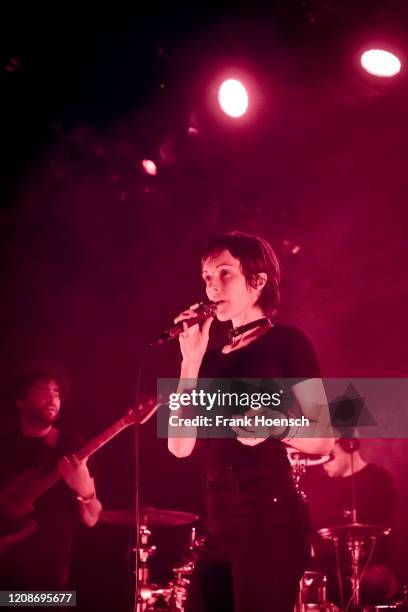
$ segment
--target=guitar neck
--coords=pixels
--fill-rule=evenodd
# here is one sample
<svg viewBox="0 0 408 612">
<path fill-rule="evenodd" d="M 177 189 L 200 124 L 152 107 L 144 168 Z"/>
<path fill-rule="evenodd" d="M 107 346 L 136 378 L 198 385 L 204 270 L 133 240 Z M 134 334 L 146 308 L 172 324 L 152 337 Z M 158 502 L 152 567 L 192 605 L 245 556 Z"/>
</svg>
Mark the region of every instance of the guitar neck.
<svg viewBox="0 0 408 612">
<path fill-rule="evenodd" d="M 93 454 L 118 434 L 124 429 L 135 422 L 135 418 L 132 414 L 128 414 L 118 420 L 95 438 L 83 446 L 79 451 L 75 453 L 76 457 L 80 460 L 87 458 Z M 56 467 L 42 476 L 40 480 L 36 484 L 35 498 L 39 496 L 61 479 L 58 467 Z"/>
<path fill-rule="evenodd" d="M 85 459 L 93 454 L 128 426 L 136 422 L 133 416 L 126 415 L 118 420 L 95 438 L 89 442 L 76 453 L 75 453 L 79 460 Z"/>
</svg>

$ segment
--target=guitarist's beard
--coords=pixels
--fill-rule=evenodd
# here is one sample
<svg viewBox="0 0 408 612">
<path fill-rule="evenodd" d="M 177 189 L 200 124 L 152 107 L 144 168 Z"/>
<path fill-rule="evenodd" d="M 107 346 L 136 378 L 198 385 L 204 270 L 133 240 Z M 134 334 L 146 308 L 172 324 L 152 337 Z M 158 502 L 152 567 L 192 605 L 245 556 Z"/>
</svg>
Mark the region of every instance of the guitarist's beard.
<svg viewBox="0 0 408 612">
<path fill-rule="evenodd" d="M 27 409 L 24 414 L 24 418 L 33 425 L 40 426 L 46 426 L 51 425 L 55 423 L 58 417 L 59 411 L 54 405 L 48 405 L 43 407 L 32 407 L 31 409 Z"/>
</svg>

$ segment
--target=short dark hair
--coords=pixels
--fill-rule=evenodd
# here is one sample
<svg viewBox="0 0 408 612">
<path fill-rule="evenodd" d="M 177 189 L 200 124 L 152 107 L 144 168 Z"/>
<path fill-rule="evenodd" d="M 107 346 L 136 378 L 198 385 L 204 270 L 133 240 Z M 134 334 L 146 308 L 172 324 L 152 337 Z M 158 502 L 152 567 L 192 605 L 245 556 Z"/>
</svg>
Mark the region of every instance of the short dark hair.
<svg viewBox="0 0 408 612">
<path fill-rule="evenodd" d="M 267 276 L 267 281 L 261 292 L 257 304 L 262 308 L 265 313 L 272 315 L 276 313 L 280 298 L 279 284 L 280 282 L 280 266 L 276 255 L 268 241 L 255 235 L 248 234 L 237 231 L 233 231 L 220 236 L 211 241 L 202 255 L 202 263 L 207 260 L 218 256 L 222 251 L 227 250 L 231 253 L 231 255 L 240 261 L 242 271 L 248 285 L 255 288 L 257 279 L 260 273 L 265 273 Z"/>
<path fill-rule="evenodd" d="M 33 362 L 25 363 L 20 367 L 14 376 L 13 387 L 12 391 L 14 401 L 21 399 L 36 382 L 43 380 L 52 380 L 56 382 L 60 391 L 61 398 L 65 400 L 69 394 L 70 386 L 70 380 L 65 370 L 57 363 L 51 360 L 40 360 Z"/>
</svg>

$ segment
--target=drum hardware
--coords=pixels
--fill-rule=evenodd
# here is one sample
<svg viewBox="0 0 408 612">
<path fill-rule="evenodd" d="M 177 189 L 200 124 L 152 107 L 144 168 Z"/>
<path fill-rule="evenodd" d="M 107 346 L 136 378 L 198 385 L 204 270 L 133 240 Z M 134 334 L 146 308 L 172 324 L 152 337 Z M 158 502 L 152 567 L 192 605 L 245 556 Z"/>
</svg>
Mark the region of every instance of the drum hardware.
<svg viewBox="0 0 408 612">
<path fill-rule="evenodd" d="M 327 597 L 327 577 L 323 574 L 316 572 L 306 571 L 303 576 L 301 582 L 301 591 L 303 604 L 310 602 L 312 603 L 316 602 L 320 603 L 326 601 Z"/>
<path fill-rule="evenodd" d="M 196 522 L 199 518 L 198 514 L 166 509 L 160 509 L 148 506 L 143 506 L 140 511 L 141 521 L 139 532 L 139 553 L 137 567 L 139 599 L 137 603 L 137 612 L 146 612 L 162 610 L 173 612 L 183 612 L 187 595 L 187 591 L 194 568 L 198 552 L 204 543 L 205 537 L 196 538 L 196 528 L 192 527 L 189 540 L 188 551 L 185 556 L 183 565 L 173 568 L 174 578 L 164 587 L 149 582 L 150 578 L 148 562 L 157 550 L 156 546 L 148 544 L 151 534 L 149 527 L 166 527 L 187 525 Z M 100 521 L 109 525 L 131 528 L 135 526 L 135 511 L 131 509 L 121 509 L 102 512 Z"/>
<path fill-rule="evenodd" d="M 375 547 L 377 539 L 380 535 L 388 535 L 392 529 L 388 526 L 359 523 L 357 514 L 355 472 L 353 451 L 357 448 L 355 439 L 349 440 L 350 448 L 347 452 L 350 452 L 350 466 L 351 472 L 350 476 L 352 505 L 350 510 L 347 509 L 345 516 L 351 517 L 351 522 L 345 525 L 339 525 L 318 530 L 318 532 L 323 538 L 332 540 L 335 544 L 336 550 L 337 567 L 339 580 L 339 588 L 341 596 L 341 607 L 347 612 L 352 606 L 357 608 L 361 606 L 360 586 L 364 574 L 372 557 Z M 339 541 L 344 541 L 350 554 L 351 568 L 351 596 L 346 606 L 344 606 L 343 592 L 339 560 L 338 547 Z M 366 551 L 366 544 L 370 542 L 370 546 L 364 566 L 361 568 L 361 562 Z"/>
<path fill-rule="evenodd" d="M 140 536 L 139 555 L 138 576 L 138 580 L 141 588 L 148 585 L 149 579 L 149 573 L 148 562 L 150 557 L 154 555 L 156 551 L 156 545 L 149 546 L 149 539 L 151 535 L 151 531 L 147 529 L 146 525 L 141 524 L 140 529 Z"/>
<path fill-rule="evenodd" d="M 149 583 L 149 569 L 148 564 L 150 557 L 156 553 L 156 546 L 148 544 L 151 533 L 149 528 L 162 527 L 183 526 L 196 522 L 200 517 L 196 514 L 182 511 L 145 506 L 140 509 L 141 522 L 139 532 L 139 551 L 137 567 L 138 587 L 139 596 L 137 604 L 137 612 L 147 612 L 161 608 L 160 602 L 163 602 L 164 609 L 174 612 L 183 612 L 189 581 L 186 576 L 191 575 L 194 567 L 196 551 L 202 544 L 203 538 L 196 539 L 196 528 L 192 528 L 190 538 L 186 565 L 173 569 L 174 579 L 165 587 Z M 120 509 L 118 510 L 103 511 L 101 515 L 101 522 L 111 525 L 131 528 L 135 526 L 135 509 Z"/>
<path fill-rule="evenodd" d="M 400 606 L 398 605 L 369 605 L 371 606 L 366 606 L 363 608 L 363 612 L 379 612 L 383 611 L 384 612 L 394 610 L 401 610 Z"/>
<path fill-rule="evenodd" d="M 335 605 L 327 601 L 327 578 L 323 573 L 307 570 L 304 574 L 300 582 L 300 588 L 294 612 L 310 612 L 314 611 L 321 612 L 325 611 L 330 612 L 335 612 L 338 610 Z"/>
<path fill-rule="evenodd" d="M 320 572 L 306 571 L 303 576 L 300 582 L 300 588 L 295 607 L 295 612 L 318 611 L 322 611 L 335 612 L 337 609 L 335 605 L 327 601 L 327 577 Z M 288 459 L 291 465 L 294 483 L 299 494 L 304 500 L 306 497 L 300 486 L 300 482 L 301 478 L 309 467 L 320 465 L 326 463 L 330 459 L 329 455 L 311 454 L 300 451 L 288 445 L 287 449 Z M 312 556 L 314 555 L 312 546 Z"/>
<path fill-rule="evenodd" d="M 169 582 L 168 587 L 171 591 L 170 598 L 167 600 L 170 612 L 184 612 L 185 602 L 187 598 L 187 592 L 190 582 L 190 578 L 193 573 L 199 551 L 205 542 L 205 537 L 196 538 L 196 529 L 193 527 L 191 531 L 190 540 L 187 554 L 184 559 L 184 564 L 173 568 L 173 572 L 174 576 L 173 580 Z"/>
<path fill-rule="evenodd" d="M 336 605 L 329 602 L 319 604 L 310 603 L 306 604 L 303 604 L 299 607 L 295 607 L 295 612 L 340 612 L 338 607 Z"/>
<path fill-rule="evenodd" d="M 339 541 L 344 541 L 350 554 L 351 566 L 351 578 L 352 596 L 344 610 L 348 610 L 350 605 L 357 606 L 361 606 L 360 595 L 360 587 L 364 572 L 372 556 L 378 537 L 388 535 L 391 531 L 391 527 L 382 525 L 366 524 L 353 522 L 348 524 L 335 526 L 318 530 L 318 533 L 325 539 L 332 540 L 337 548 Z M 364 566 L 361 570 L 361 561 L 365 555 L 368 543 L 370 545 L 366 561 Z M 344 607 L 342 602 L 342 608 Z"/>
<path fill-rule="evenodd" d="M 170 612 L 183 612 L 184 610 L 185 602 L 187 598 L 187 590 L 191 580 L 185 576 L 186 574 L 190 576 L 194 568 L 193 561 L 192 566 L 188 568 L 187 573 L 184 568 L 177 567 L 172 569 L 176 577 L 168 583 L 167 588 L 169 595 L 166 599 Z"/>
<path fill-rule="evenodd" d="M 396 609 L 407 612 L 408 608 L 408 585 L 403 585 L 401 590 L 401 594 L 399 599 L 394 605 L 398 607 Z"/>
<path fill-rule="evenodd" d="M 360 562 L 365 552 L 366 540 L 348 535 L 347 540 L 347 547 L 351 556 L 351 569 L 352 571 L 350 580 L 351 580 L 352 595 L 351 602 L 356 605 L 360 604 L 360 587 L 364 572 L 373 553 L 376 541 L 376 536 L 370 536 L 371 547 L 366 564 L 360 573 Z M 349 607 L 349 603 L 347 607 Z"/>
<path fill-rule="evenodd" d="M 150 612 L 154 610 L 156 611 L 161 609 L 167 611 L 168 609 L 167 601 L 170 598 L 171 594 L 169 589 L 165 587 L 164 588 L 154 584 L 148 585 L 141 585 L 140 589 L 141 609 L 145 612 Z"/>
<path fill-rule="evenodd" d="M 325 539 L 331 540 L 335 544 L 339 581 L 339 586 L 341 601 L 341 609 L 347 612 L 351 607 L 363 610 L 361 606 L 360 586 L 365 572 L 369 564 L 379 537 L 387 535 L 391 532 L 391 527 L 383 525 L 365 524 L 358 522 L 356 502 L 355 477 L 353 455 L 351 455 L 351 495 L 352 501 L 351 508 L 344 511 L 344 516 L 347 521 L 346 525 L 339 525 L 318 530 L 319 534 Z M 325 592 L 322 599 L 312 581 L 318 580 L 316 572 L 306 572 L 301 582 L 298 600 L 295 608 L 296 612 L 302 612 L 306 610 L 337 609 L 335 605 L 325 602 Z M 308 467 L 323 464 L 330 460 L 330 456 L 311 455 L 297 450 L 291 447 L 287 447 L 288 459 L 292 466 L 293 476 L 297 490 L 304 496 L 300 488 L 300 480 Z M 351 572 L 350 580 L 352 596 L 346 606 L 344 604 L 343 587 L 340 570 L 339 543 L 344 542 L 349 552 Z M 372 606 L 364 607 L 364 612 L 375 612 L 379 610 L 387 610 L 400 609 L 400 602 L 391 606 Z M 311 594 L 310 589 L 314 590 L 314 594 Z M 323 604 L 330 607 L 322 607 Z M 312 574 L 316 574 L 315 579 Z"/>
<path fill-rule="evenodd" d="M 402 587 L 402 592 L 399 599 L 390 604 L 372 605 L 365 605 L 361 612 L 384 612 L 388 611 L 397 610 L 401 612 L 406 612 L 408 609 L 408 589 L 407 585 Z"/>
<path fill-rule="evenodd" d="M 307 468 L 325 463 L 331 458 L 327 455 L 307 454 L 289 446 L 287 448 L 288 459 L 292 467 L 293 476 L 296 487 L 300 492 L 300 480 Z"/>
<path fill-rule="evenodd" d="M 149 571 L 148 562 L 151 556 L 155 555 L 156 549 L 156 545 L 149 545 L 149 539 L 151 535 L 151 532 L 144 523 L 140 525 L 138 554 L 139 556 L 139 563 L 138 561 L 134 574 L 137 570 L 137 579 L 139 596 L 139 600 L 137 603 L 137 610 L 141 612 L 148 610 L 149 605 L 155 602 L 160 594 L 161 589 L 157 585 L 149 584 Z"/>
</svg>

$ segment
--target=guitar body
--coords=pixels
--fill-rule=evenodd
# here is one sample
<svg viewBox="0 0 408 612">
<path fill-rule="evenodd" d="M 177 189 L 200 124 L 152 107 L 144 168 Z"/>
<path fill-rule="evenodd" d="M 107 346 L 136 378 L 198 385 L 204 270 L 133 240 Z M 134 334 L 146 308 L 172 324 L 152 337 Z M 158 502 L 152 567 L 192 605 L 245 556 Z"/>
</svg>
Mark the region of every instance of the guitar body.
<svg viewBox="0 0 408 612">
<path fill-rule="evenodd" d="M 36 469 L 29 469 L 19 474 L 7 484 L 6 488 L 0 492 L 0 515 L 12 520 L 22 519 L 32 512 L 33 508 L 33 503 L 36 497 L 37 485 L 42 476 L 40 470 Z"/>
<path fill-rule="evenodd" d="M 35 520 L 28 518 L 16 521 L 15 522 L 0 518 L 0 557 L 8 547 L 24 540 L 31 536 L 37 529 L 37 524 Z"/>
<path fill-rule="evenodd" d="M 37 530 L 37 523 L 29 516 L 33 510 L 33 504 L 35 497 L 35 492 L 36 484 L 41 477 L 40 471 L 35 469 L 31 469 L 23 472 L 9 482 L 5 489 L 0 493 L 0 556 L 10 545 L 20 542 L 32 535 Z"/>
</svg>

